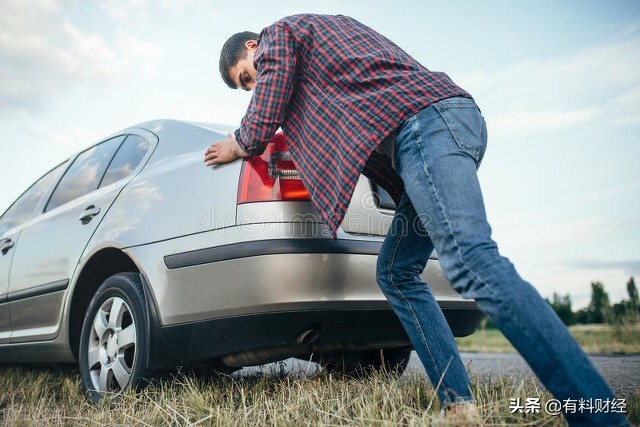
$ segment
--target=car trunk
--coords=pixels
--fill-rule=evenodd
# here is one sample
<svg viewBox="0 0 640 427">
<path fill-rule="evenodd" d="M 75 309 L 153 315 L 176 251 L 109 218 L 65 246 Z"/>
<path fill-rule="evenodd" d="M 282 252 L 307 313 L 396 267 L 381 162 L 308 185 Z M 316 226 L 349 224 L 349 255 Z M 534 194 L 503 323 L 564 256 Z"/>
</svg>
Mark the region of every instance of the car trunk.
<svg viewBox="0 0 640 427">
<path fill-rule="evenodd" d="M 237 224 L 246 224 L 252 222 L 289 222 L 294 218 L 321 222 L 318 213 L 311 205 L 309 193 L 302 183 L 301 178 L 292 159 L 283 134 L 277 133 L 261 155 L 244 159 L 240 178 L 237 207 Z M 362 174 L 354 190 L 350 204 L 340 227 L 345 233 L 363 236 L 385 236 L 390 226 L 396 207 L 389 194 Z"/>
<path fill-rule="evenodd" d="M 395 204 L 388 193 L 384 190 L 376 185 L 367 178 L 361 175 L 355 189 L 348 209 L 344 219 L 341 225 L 342 230 L 349 234 L 360 235 L 366 235 L 385 236 L 390 226 L 396 208 Z"/>
</svg>

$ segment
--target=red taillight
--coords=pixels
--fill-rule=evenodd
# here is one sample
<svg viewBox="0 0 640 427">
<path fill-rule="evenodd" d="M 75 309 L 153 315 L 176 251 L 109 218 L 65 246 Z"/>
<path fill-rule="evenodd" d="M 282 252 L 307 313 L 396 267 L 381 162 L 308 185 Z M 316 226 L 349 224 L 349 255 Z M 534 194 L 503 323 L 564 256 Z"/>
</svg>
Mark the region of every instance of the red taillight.
<svg viewBox="0 0 640 427">
<path fill-rule="evenodd" d="M 261 155 L 247 158 L 243 161 L 238 194 L 238 204 L 251 202 L 297 200 L 310 200 L 309 194 L 302 182 L 298 172 L 287 148 L 285 138 L 282 133 L 278 133 L 272 139 L 265 150 Z"/>
</svg>

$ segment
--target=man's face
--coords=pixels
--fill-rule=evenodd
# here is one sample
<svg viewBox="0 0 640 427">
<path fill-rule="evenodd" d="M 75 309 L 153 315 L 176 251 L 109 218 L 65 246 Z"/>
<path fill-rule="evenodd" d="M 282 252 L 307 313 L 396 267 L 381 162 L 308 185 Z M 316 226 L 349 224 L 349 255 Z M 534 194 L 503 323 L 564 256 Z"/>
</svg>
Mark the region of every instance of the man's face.
<svg viewBox="0 0 640 427">
<path fill-rule="evenodd" d="M 239 60 L 235 66 L 229 68 L 229 75 L 236 85 L 237 87 L 251 92 L 254 89 L 255 85 L 256 70 L 254 66 L 254 56 L 258 45 L 255 40 L 250 40 L 245 43 L 246 51 L 245 57 Z"/>
</svg>

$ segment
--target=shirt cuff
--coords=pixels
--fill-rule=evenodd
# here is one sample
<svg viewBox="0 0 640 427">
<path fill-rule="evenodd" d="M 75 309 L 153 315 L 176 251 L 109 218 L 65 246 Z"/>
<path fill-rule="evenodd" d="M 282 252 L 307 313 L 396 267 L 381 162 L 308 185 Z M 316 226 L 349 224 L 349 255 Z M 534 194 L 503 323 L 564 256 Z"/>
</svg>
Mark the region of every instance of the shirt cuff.
<svg viewBox="0 0 640 427">
<path fill-rule="evenodd" d="M 247 155 L 247 156 L 251 156 L 254 154 L 249 150 L 247 149 L 246 145 L 242 140 L 240 137 L 240 129 L 236 129 L 238 130 L 235 130 L 234 135 L 236 141 L 238 145 Z"/>
</svg>

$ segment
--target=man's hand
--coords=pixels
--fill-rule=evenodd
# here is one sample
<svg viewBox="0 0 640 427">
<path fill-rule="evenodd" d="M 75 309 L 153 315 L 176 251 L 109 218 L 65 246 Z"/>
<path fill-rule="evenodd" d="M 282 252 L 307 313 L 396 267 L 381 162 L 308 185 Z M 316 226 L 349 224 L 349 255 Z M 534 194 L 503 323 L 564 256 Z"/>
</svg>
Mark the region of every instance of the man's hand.
<svg viewBox="0 0 640 427">
<path fill-rule="evenodd" d="M 247 157 L 246 153 L 237 143 L 234 137 L 230 134 L 228 134 L 226 139 L 212 144 L 206 151 L 204 160 L 207 166 L 210 166 L 216 164 L 228 163 L 240 157 Z"/>
</svg>

